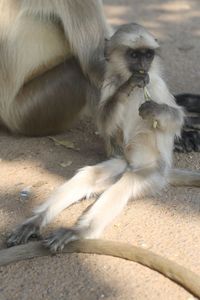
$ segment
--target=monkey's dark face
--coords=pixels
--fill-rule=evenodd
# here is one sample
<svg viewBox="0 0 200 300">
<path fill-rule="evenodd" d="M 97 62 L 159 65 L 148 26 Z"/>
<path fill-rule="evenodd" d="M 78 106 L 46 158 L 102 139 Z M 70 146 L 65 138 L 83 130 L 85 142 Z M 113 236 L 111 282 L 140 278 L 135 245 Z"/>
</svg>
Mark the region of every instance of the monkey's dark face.
<svg viewBox="0 0 200 300">
<path fill-rule="evenodd" d="M 146 73 L 149 71 L 150 67 L 155 55 L 155 51 L 152 49 L 146 49 L 148 48 L 140 49 L 136 49 L 128 48 L 126 52 L 125 57 L 127 64 L 127 66 L 129 70 L 131 73 L 138 72 L 142 71 Z"/>
</svg>

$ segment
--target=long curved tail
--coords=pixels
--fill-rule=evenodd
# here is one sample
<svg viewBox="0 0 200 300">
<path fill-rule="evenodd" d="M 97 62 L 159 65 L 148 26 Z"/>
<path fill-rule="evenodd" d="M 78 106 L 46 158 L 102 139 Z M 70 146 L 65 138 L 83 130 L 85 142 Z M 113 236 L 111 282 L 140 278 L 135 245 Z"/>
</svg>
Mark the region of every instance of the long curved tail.
<svg viewBox="0 0 200 300">
<path fill-rule="evenodd" d="M 178 186 L 191 186 L 200 187 L 200 171 L 195 171 L 180 169 L 171 169 L 169 173 L 169 178 L 168 180 L 171 185 Z"/>
</svg>

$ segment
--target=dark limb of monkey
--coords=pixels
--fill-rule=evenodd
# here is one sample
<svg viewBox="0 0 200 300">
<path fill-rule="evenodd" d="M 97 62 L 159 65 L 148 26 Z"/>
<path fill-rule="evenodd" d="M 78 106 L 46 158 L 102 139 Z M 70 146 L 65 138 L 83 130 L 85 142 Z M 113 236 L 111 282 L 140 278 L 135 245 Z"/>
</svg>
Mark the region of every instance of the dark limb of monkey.
<svg viewBox="0 0 200 300">
<path fill-rule="evenodd" d="M 181 94 L 175 96 L 176 101 L 179 105 L 184 107 L 186 115 L 185 124 L 182 131 L 181 138 L 175 141 L 175 151 L 182 152 L 189 152 L 193 151 L 198 152 L 200 151 L 200 95 L 190 94 Z"/>
</svg>

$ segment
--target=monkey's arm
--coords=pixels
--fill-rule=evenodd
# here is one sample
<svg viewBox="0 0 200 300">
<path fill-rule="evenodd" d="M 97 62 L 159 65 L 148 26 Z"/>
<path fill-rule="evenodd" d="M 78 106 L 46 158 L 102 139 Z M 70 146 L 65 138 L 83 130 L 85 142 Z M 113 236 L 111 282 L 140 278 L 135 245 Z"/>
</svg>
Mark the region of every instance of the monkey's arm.
<svg viewBox="0 0 200 300">
<path fill-rule="evenodd" d="M 158 129 L 163 130 L 169 132 L 179 133 L 181 126 L 182 128 L 184 114 L 182 110 L 178 107 L 177 108 L 166 104 L 162 104 L 149 100 L 151 101 L 147 101 L 140 106 L 139 111 L 140 116 L 145 120 L 147 120 L 152 125 L 154 121 L 157 121 L 158 125 L 157 126 Z"/>
<path fill-rule="evenodd" d="M 135 87 L 143 88 L 149 81 L 149 74 L 144 74 L 136 73 L 131 76 L 127 81 L 117 88 L 114 84 L 108 85 L 102 88 L 101 100 L 99 104 L 97 121 L 97 125 L 101 135 L 104 137 L 106 151 L 108 156 L 114 155 L 121 155 L 120 141 L 123 139 L 122 134 L 120 127 L 120 123 L 124 117 L 123 110 L 124 112 L 124 105 L 128 100 L 130 95 L 133 91 Z"/>
<path fill-rule="evenodd" d="M 57 9 L 60 18 L 61 18 L 66 35 L 69 40 L 70 45 L 79 61 L 82 69 L 85 74 L 89 77 L 91 81 L 97 85 L 102 79 L 104 72 L 104 41 L 106 37 L 108 37 L 110 29 L 106 21 L 101 1 L 92 0 L 86 1 L 73 0 L 67 1 L 62 0 L 62 6 L 59 0 L 57 4 L 56 11 Z M 68 6 L 70 6 L 70 12 L 68 8 L 68 16 L 62 11 L 66 11 L 65 6 L 66 1 Z M 78 8 L 79 14 L 77 11 Z"/>
<path fill-rule="evenodd" d="M 121 118 L 123 114 L 123 109 L 122 98 L 118 95 L 120 95 L 119 91 L 117 91 L 105 101 L 100 103 L 98 110 L 97 119 L 97 126 L 101 136 L 103 137 L 107 156 L 109 157 L 120 152 L 116 144 L 115 137 Z M 127 87 L 126 85 L 125 90 Z"/>
<path fill-rule="evenodd" d="M 98 85 L 103 75 L 104 64 L 102 59 L 104 54 L 104 39 L 109 36 L 110 28 L 106 21 L 101 1 L 91 0 L 84 1 L 74 0 L 61 0 L 57 1 L 53 0 L 49 0 L 47 4 L 40 0 L 23 0 L 23 14 L 45 16 L 50 18 L 51 15 L 56 17 L 61 22 L 66 38 L 69 43 L 70 49 L 79 62 L 83 71 L 90 79 L 94 83 Z"/>
<path fill-rule="evenodd" d="M 166 84 L 160 75 L 150 74 L 150 83 L 147 89 L 150 93 L 151 101 L 147 101 L 143 104 L 141 106 L 139 110 L 140 115 L 144 119 L 148 119 L 152 123 L 153 120 L 156 120 L 158 123 L 158 128 L 167 132 L 172 133 L 179 135 L 184 122 L 184 110 L 178 105 L 177 105 L 173 96 L 170 92 Z"/>
<path fill-rule="evenodd" d="M 183 106 L 186 116 L 186 120 L 181 133 L 181 138 L 175 139 L 175 150 L 181 152 L 200 151 L 200 131 L 196 129 L 198 128 L 198 122 L 200 125 L 200 117 L 199 119 L 200 111 L 200 96 L 196 95 L 187 94 L 183 94 L 175 96 L 175 98 L 171 95 L 164 81 L 156 76 L 153 76 L 152 80 L 152 84 L 150 89 L 150 93 L 153 99 L 155 99 L 158 103 L 161 99 L 165 103 L 171 104 L 174 108 L 174 103 L 178 107 Z M 198 118 L 192 119 L 187 119 L 189 113 Z M 158 86 L 159 88 L 157 91 L 154 86 Z M 194 129 L 194 120 L 196 124 Z M 190 126 L 192 122 L 192 127 Z M 158 83 L 158 85 L 155 84 Z"/>
<path fill-rule="evenodd" d="M 97 123 L 101 134 L 111 136 L 115 133 L 123 117 L 124 102 L 128 101 L 130 95 L 136 86 L 141 88 L 145 87 L 149 80 L 148 74 L 133 74 L 130 78 L 119 87 L 117 88 L 114 86 L 103 88 L 102 93 L 101 100 L 99 104 L 98 118 Z M 109 96 L 109 89 L 113 88 L 114 92 Z"/>
</svg>

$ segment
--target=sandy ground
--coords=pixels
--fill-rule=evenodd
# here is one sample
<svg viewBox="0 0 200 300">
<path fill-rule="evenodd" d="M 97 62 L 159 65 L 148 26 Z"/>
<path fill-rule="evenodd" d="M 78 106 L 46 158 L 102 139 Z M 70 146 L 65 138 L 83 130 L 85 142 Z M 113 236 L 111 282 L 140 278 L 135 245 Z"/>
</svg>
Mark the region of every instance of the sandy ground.
<svg viewBox="0 0 200 300">
<path fill-rule="evenodd" d="M 194 299 L 188 292 L 161 275 L 137 264 L 110 257 L 76 254 L 42 258 L 22 262 L 0 269 L 0 300 L 64 299 L 77 300 L 113 299 L 120 300 L 130 299 L 139 300 L 179 300 Z M 91 164 L 101 161 L 104 157 L 103 147 L 101 142 L 90 124 L 78 125 L 61 138 L 71 140 L 80 151 L 70 150 L 58 145 L 48 138 L 32 138 L 12 137 L 4 133 L 0 133 L 0 172 L 1 176 L 0 185 L 0 247 L 4 248 L 5 236 L 14 226 L 30 214 L 33 207 L 43 201 L 52 191 L 73 174 L 75 170 L 87 164 Z M 105 232 L 104 238 L 127 242 L 145 247 L 177 262 L 200 274 L 200 196 L 199 190 L 194 188 L 167 188 L 159 196 L 131 202 L 124 211 Z M 106 0 L 105 9 L 110 22 L 114 25 L 132 21 L 141 23 L 149 28 L 160 40 L 162 47 L 168 81 L 173 92 L 200 92 L 199 87 L 200 71 L 199 67 L 200 53 L 200 0 L 150 0 L 124 0 L 120 1 Z M 73 223 L 91 201 L 87 200 L 75 205 L 61 214 L 47 230 L 51 230 L 60 226 L 67 226 Z M 196 169 L 200 168 L 200 154 L 180 154 L 175 156 L 175 164 L 179 166 Z M 20 199 L 20 191 L 26 187 L 30 187 L 30 197 L 26 200 Z"/>
</svg>

